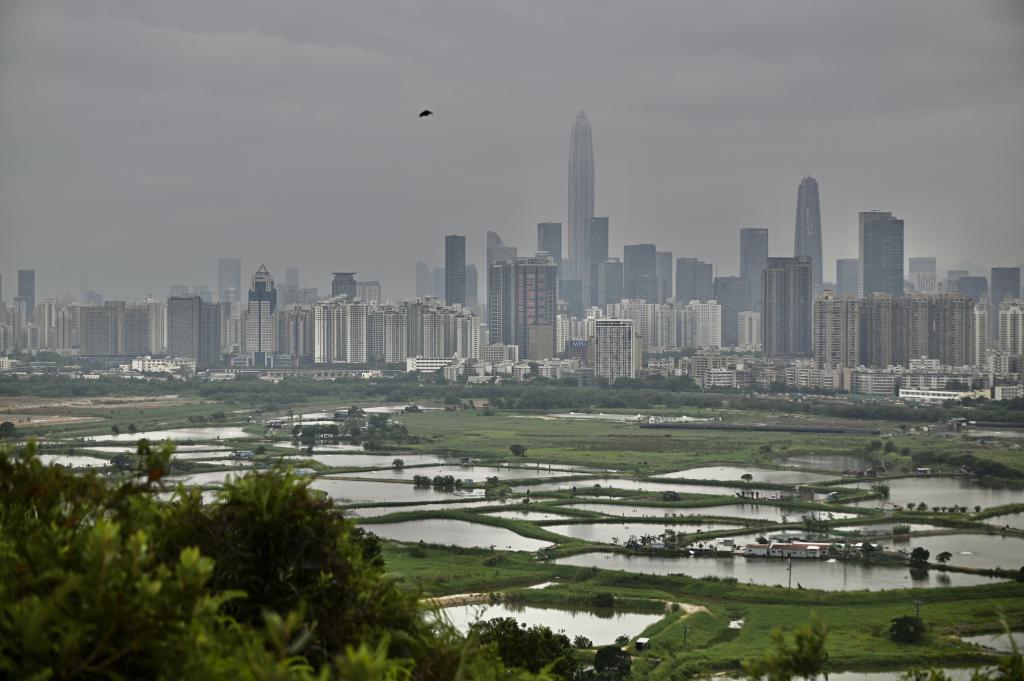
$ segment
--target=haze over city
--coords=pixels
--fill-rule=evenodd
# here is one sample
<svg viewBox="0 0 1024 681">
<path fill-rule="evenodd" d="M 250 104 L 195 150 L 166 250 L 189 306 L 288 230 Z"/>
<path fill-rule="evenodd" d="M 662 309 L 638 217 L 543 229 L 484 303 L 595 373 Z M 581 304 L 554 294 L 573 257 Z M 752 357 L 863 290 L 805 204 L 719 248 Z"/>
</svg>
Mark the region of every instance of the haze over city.
<svg viewBox="0 0 1024 681">
<path fill-rule="evenodd" d="M 39 299 L 79 291 L 81 273 L 107 298 L 163 297 L 173 284 L 216 286 L 216 257 L 241 256 L 245 278 L 263 261 L 282 280 L 286 266 L 299 267 L 303 286 L 330 287 L 330 271 L 357 271 L 361 279 L 381 280 L 387 299 L 413 296 L 415 261 L 443 264 L 443 234 L 466 234 L 467 261 L 483 267 L 486 230 L 493 229 L 523 254 L 533 251 L 539 221 L 567 222 L 568 131 L 578 110 L 585 110 L 593 128 L 596 215 L 610 217 L 610 254 L 621 255 L 623 244 L 644 243 L 713 263 L 721 275 L 739 272 L 739 228 L 767 227 L 772 255 L 792 255 L 797 184 L 807 174 L 820 182 L 824 280 L 834 280 L 836 258 L 857 256 L 857 212 L 888 209 L 905 221 L 905 255 L 936 255 L 939 271 L 1019 264 L 1024 258 L 1021 185 L 1024 151 L 1019 119 L 1024 100 L 1022 13 L 1012 2 L 914 2 L 822 6 L 808 2 L 620 5 L 485 3 L 334 5 L 311 2 L 135 3 L 6 2 L 0 12 L 0 270 L 10 299 L 16 268 L 35 268 Z M 418 119 L 425 106 L 437 115 Z"/>
</svg>

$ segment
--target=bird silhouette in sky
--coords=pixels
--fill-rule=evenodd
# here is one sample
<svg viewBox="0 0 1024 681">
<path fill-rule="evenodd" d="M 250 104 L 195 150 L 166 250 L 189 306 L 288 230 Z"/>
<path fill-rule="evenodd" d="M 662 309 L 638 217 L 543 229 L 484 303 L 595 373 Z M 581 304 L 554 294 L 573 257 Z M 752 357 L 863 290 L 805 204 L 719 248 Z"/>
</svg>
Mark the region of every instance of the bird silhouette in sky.
<svg viewBox="0 0 1024 681">
<path fill-rule="evenodd" d="M 429 117 L 434 115 L 433 111 L 427 110 L 425 109 L 419 113 L 418 117 L 421 118 Z"/>
</svg>

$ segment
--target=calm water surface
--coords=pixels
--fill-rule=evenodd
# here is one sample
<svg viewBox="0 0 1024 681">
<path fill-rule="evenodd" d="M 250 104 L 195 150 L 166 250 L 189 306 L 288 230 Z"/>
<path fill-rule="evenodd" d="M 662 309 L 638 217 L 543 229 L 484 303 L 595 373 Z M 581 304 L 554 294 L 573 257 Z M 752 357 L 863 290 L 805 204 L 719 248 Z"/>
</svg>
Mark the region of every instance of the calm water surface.
<svg viewBox="0 0 1024 681">
<path fill-rule="evenodd" d="M 790 471 L 773 469 L 759 468 L 755 466 L 724 466 L 710 466 L 690 469 L 663 474 L 655 477 L 670 478 L 679 478 L 695 480 L 739 481 L 744 474 L 749 474 L 753 476 L 753 482 L 776 484 L 793 484 L 810 483 L 837 479 L 836 475 L 798 471 L 794 470 Z"/>
<path fill-rule="evenodd" d="M 591 567 L 659 575 L 682 574 L 697 578 L 711 576 L 736 578 L 739 582 L 766 585 L 788 585 L 787 561 L 756 558 L 730 557 L 726 558 L 633 556 L 608 553 L 592 552 L 556 559 L 557 564 Z M 857 563 L 828 562 L 819 560 L 793 560 L 792 587 L 799 585 L 805 588 L 837 591 L 858 590 L 882 590 L 908 588 L 926 588 L 952 586 L 968 586 L 993 582 L 990 578 L 969 574 L 929 571 L 927 579 L 911 581 L 907 567 L 883 566 L 879 565 L 867 566 Z"/>
<path fill-rule="evenodd" d="M 591 639 L 595 645 L 613 644 L 617 637 L 624 635 L 631 637 L 638 635 L 647 627 L 657 622 L 663 617 L 659 614 L 614 612 L 606 615 L 583 611 L 571 611 L 530 606 L 520 607 L 503 604 L 489 605 L 461 606 L 446 608 L 441 611 L 460 632 L 467 633 L 470 623 L 502 617 L 510 617 L 527 626 L 544 625 L 556 632 L 562 632 L 570 638 L 581 635 Z"/>
<path fill-rule="evenodd" d="M 147 439 L 153 442 L 165 440 L 207 440 L 230 439 L 247 439 L 257 438 L 257 435 L 246 433 L 242 427 L 206 427 L 204 428 L 187 428 L 129 433 L 98 435 L 82 438 L 89 441 L 118 442 L 136 442 L 141 439 Z"/>
<path fill-rule="evenodd" d="M 446 499 L 466 499 L 475 495 L 464 492 L 447 492 L 416 488 L 412 484 L 357 480 L 339 477 L 317 477 L 310 487 L 326 492 L 333 499 L 340 502 L 354 503 L 361 502 L 389 502 L 426 501 Z"/>
<path fill-rule="evenodd" d="M 363 524 L 365 528 L 383 538 L 404 542 L 418 542 L 480 548 L 494 547 L 499 550 L 524 551 L 535 551 L 551 545 L 551 542 L 525 537 L 505 528 L 495 527 L 458 520 L 442 519 L 426 519 L 393 523 Z"/>
<path fill-rule="evenodd" d="M 863 507 L 878 507 L 895 505 L 904 506 L 908 503 L 926 503 L 929 507 L 959 505 L 973 509 L 976 505 L 986 508 L 1007 504 L 1024 502 L 1024 490 L 983 484 L 966 478 L 921 476 L 872 482 L 867 480 L 842 487 L 870 490 L 872 485 L 881 482 L 889 486 L 890 495 L 888 500 L 873 500 L 852 504 Z"/>
<path fill-rule="evenodd" d="M 740 526 L 723 524 L 678 524 L 622 522 L 624 523 L 583 523 L 543 526 L 547 530 L 565 536 L 593 542 L 624 544 L 632 536 L 640 537 L 644 535 L 660 536 L 668 528 L 680 533 L 688 535 L 734 529 L 741 529 Z"/>
</svg>

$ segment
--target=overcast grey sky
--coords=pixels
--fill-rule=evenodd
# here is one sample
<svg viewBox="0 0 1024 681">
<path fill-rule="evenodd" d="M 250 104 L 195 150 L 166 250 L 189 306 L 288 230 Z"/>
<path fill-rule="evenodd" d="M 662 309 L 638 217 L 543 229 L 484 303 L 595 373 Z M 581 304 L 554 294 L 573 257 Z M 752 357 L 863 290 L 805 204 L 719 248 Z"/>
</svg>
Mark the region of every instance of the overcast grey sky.
<svg viewBox="0 0 1024 681">
<path fill-rule="evenodd" d="M 40 298 L 77 290 L 82 271 L 107 298 L 165 294 L 171 283 L 214 285 L 217 255 L 240 255 L 247 277 L 262 260 L 281 281 L 286 266 L 300 266 L 303 285 L 327 288 L 331 270 L 356 270 L 360 279 L 383 279 L 386 297 L 412 294 L 416 259 L 440 263 L 444 233 L 466 233 L 472 261 L 482 262 L 485 229 L 495 229 L 511 244 L 534 249 L 536 222 L 566 219 L 569 127 L 578 109 L 586 110 L 594 130 L 597 214 L 611 216 L 613 254 L 627 243 L 654 242 L 661 249 L 716 262 L 720 275 L 737 271 L 739 227 L 769 227 L 772 255 L 792 254 L 797 184 L 808 173 L 821 183 L 826 280 L 834 277 L 834 258 L 856 256 L 857 210 L 886 209 L 906 220 L 906 255 L 936 254 L 941 269 L 966 260 L 985 266 L 1024 262 L 1024 13 L 1019 0 L 804 2 L 613 2 L 242 0 L 0 0 L 0 272 L 6 301 L 14 295 L 15 268 L 35 267 Z M 422 107 L 436 111 L 434 119 L 418 120 Z"/>
</svg>

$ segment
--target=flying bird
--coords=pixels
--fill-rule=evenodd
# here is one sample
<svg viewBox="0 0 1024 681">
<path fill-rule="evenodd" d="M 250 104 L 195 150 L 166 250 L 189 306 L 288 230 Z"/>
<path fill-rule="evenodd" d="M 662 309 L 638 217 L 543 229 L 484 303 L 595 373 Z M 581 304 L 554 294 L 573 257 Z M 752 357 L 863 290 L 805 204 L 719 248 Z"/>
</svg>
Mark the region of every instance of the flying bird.
<svg viewBox="0 0 1024 681">
<path fill-rule="evenodd" d="M 419 113 L 418 118 L 422 118 L 434 115 L 432 111 L 428 110 L 424 110 Z"/>
</svg>

